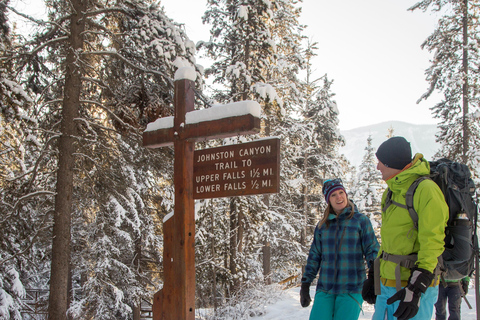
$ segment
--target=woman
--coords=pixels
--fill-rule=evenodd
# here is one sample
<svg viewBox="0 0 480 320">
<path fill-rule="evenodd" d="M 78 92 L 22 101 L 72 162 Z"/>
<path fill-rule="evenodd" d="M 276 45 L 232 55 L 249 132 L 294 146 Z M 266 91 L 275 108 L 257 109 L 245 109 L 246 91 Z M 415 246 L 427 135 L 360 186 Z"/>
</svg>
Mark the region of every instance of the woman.
<svg viewBox="0 0 480 320">
<path fill-rule="evenodd" d="M 320 271 L 314 302 L 310 315 L 310 320 L 317 319 L 325 320 L 334 319 L 347 319 L 351 320 L 358 319 L 363 301 L 361 293 L 363 284 L 366 277 L 365 260 L 369 268 L 378 254 L 379 245 L 374 233 L 372 225 L 368 217 L 358 212 L 357 208 L 348 198 L 341 179 L 325 180 L 322 189 L 327 205 L 324 215 L 315 229 L 314 238 L 310 249 L 300 292 L 300 302 L 303 307 L 307 307 L 311 301 L 309 291 L 310 285 Z"/>
</svg>

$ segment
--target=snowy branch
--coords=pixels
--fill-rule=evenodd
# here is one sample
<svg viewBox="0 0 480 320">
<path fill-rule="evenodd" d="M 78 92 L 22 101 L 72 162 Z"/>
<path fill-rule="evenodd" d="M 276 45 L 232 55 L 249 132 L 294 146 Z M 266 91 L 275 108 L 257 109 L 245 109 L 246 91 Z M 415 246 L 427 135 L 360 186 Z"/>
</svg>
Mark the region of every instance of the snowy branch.
<svg viewBox="0 0 480 320">
<path fill-rule="evenodd" d="M 126 123 L 122 120 L 116 115 L 107 107 L 100 103 L 96 101 L 88 100 L 80 100 L 81 103 L 85 103 L 92 104 L 96 105 L 103 109 L 112 116 L 115 120 L 119 122 L 123 125 L 135 131 L 138 129 Z M 109 128 L 104 128 L 107 129 Z"/>
<path fill-rule="evenodd" d="M 30 56 L 35 54 L 39 51 L 51 44 L 54 43 L 68 40 L 68 36 L 64 36 L 66 37 L 61 37 L 57 38 L 44 42 L 40 45 L 36 47 L 32 50 L 28 52 L 22 52 L 17 55 L 18 56 L 26 56 L 24 55 Z M 15 59 L 15 56 L 3 56 L 5 57 L 1 57 L 0 60 L 11 60 L 12 58 Z M 22 48 L 23 47 L 26 45 L 22 44 Z"/>
<path fill-rule="evenodd" d="M 8 9 L 12 11 L 18 15 L 23 17 L 40 25 L 45 25 L 46 23 L 45 21 L 36 19 L 26 14 L 22 13 L 18 11 L 13 7 L 9 6 L 6 6 Z"/>
<path fill-rule="evenodd" d="M 43 227 L 45 224 L 47 219 L 48 213 L 46 213 L 40 225 L 40 226 L 35 233 L 31 239 L 30 243 L 29 244 L 25 249 L 21 251 L 16 253 L 8 258 L 6 258 L 0 261 L 0 266 L 1 266 L 10 260 L 11 260 L 18 256 L 22 255 L 28 251 L 33 245 L 35 242 L 35 240 L 41 231 L 42 231 L 49 228 L 51 226 Z M 0 223 L 1 224 L 6 221 L 5 220 L 1 222 Z"/>
<path fill-rule="evenodd" d="M 13 207 L 14 210 L 16 210 L 22 201 L 38 196 L 45 195 L 49 195 L 53 196 L 57 194 L 56 193 L 51 191 L 43 190 L 44 191 L 39 191 L 31 193 L 19 198 Z"/>
<path fill-rule="evenodd" d="M 416 102 L 416 104 L 418 104 L 424 99 L 426 100 L 433 92 L 436 86 L 437 80 L 438 82 L 438 77 L 435 75 L 434 75 L 429 88 Z"/>
<path fill-rule="evenodd" d="M 107 8 L 99 10 L 95 10 L 89 11 L 84 13 L 84 16 L 90 17 L 102 14 L 115 13 L 122 13 L 126 15 L 129 15 L 129 11 L 124 8 L 118 7 L 110 7 L 112 8 Z"/>
<path fill-rule="evenodd" d="M 145 73 L 148 73 L 162 76 L 170 84 L 173 89 L 174 85 L 174 84 L 172 79 L 162 72 L 155 70 L 150 70 L 136 65 L 123 56 L 114 51 L 93 51 L 89 52 L 84 52 L 81 54 L 88 55 L 110 55 L 118 58 L 133 68 L 134 68 Z"/>
<path fill-rule="evenodd" d="M 48 146 L 53 140 L 59 138 L 57 137 L 61 137 L 59 135 L 55 135 L 48 140 L 43 149 L 39 157 L 36 161 L 34 167 L 34 168 L 20 175 L 6 180 L 10 182 L 24 177 L 32 173 L 33 173 L 33 175 L 28 184 L 29 188 L 35 179 L 37 171 L 39 164 L 43 158 L 46 153 L 46 150 Z"/>
</svg>

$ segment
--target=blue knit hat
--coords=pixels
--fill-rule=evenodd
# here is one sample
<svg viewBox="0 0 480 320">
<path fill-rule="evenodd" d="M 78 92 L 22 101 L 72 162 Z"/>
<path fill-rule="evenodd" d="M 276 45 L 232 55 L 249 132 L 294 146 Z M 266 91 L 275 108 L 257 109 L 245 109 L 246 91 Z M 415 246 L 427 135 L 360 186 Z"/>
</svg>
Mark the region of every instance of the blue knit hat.
<svg viewBox="0 0 480 320">
<path fill-rule="evenodd" d="M 322 190 L 324 196 L 327 203 L 328 204 L 329 203 L 329 199 L 332 193 L 337 190 L 341 189 L 345 192 L 346 192 L 341 179 L 337 178 L 338 179 L 330 179 L 325 181 L 323 185 Z"/>
</svg>

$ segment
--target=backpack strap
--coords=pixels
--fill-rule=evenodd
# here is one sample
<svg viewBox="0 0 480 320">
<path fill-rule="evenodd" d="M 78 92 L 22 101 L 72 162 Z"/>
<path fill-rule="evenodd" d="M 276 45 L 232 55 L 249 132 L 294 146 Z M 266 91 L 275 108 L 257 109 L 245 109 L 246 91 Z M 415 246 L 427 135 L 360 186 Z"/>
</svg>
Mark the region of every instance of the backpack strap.
<svg viewBox="0 0 480 320">
<path fill-rule="evenodd" d="M 414 267 L 417 260 L 417 254 L 403 255 L 395 255 L 387 253 L 383 251 L 377 258 L 374 262 L 374 282 L 375 294 L 379 295 L 381 291 L 380 284 L 380 259 L 383 259 L 385 261 L 389 261 L 397 264 L 395 271 L 395 281 L 396 289 L 398 292 L 401 288 L 401 271 L 400 267 L 404 267 L 410 269 Z"/>
<path fill-rule="evenodd" d="M 381 287 L 380 285 L 381 281 L 380 274 L 380 259 L 398 264 L 395 269 L 395 283 L 396 289 L 398 292 L 401 288 L 401 271 L 400 267 L 404 267 L 409 269 L 413 269 L 415 267 L 418 256 L 415 252 L 409 255 L 396 255 L 387 253 L 383 251 L 374 261 L 374 289 L 376 295 L 380 295 L 381 291 Z M 443 260 L 440 255 L 439 260 L 437 267 L 433 270 L 434 277 L 433 284 L 436 285 L 439 283 L 440 276 L 442 271 L 441 267 L 443 264 Z"/>
<path fill-rule="evenodd" d="M 414 181 L 410 186 L 407 191 L 405 197 L 406 204 L 404 205 L 393 200 L 392 197 L 392 192 L 390 188 L 388 188 L 387 194 L 384 207 L 382 209 L 383 213 L 385 213 L 388 207 L 393 204 L 394 205 L 402 208 L 407 210 L 414 224 L 414 228 L 418 230 L 418 214 L 414 208 L 413 201 L 414 194 L 419 184 L 423 181 L 427 179 L 431 179 L 427 176 L 421 176 Z"/>
<path fill-rule="evenodd" d="M 413 200 L 414 194 L 417 188 L 422 181 L 427 180 L 431 180 L 430 177 L 426 176 L 422 176 L 418 178 L 412 183 L 407 191 L 406 196 L 406 208 L 408 211 L 412 219 L 415 229 L 419 230 L 418 229 L 418 214 L 414 208 L 414 204 Z"/>
</svg>

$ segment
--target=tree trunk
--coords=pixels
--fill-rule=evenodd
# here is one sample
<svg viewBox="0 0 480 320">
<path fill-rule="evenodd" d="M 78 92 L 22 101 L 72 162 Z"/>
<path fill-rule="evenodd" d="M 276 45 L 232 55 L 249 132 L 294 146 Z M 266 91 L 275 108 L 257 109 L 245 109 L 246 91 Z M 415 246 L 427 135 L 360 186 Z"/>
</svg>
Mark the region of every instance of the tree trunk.
<svg viewBox="0 0 480 320">
<path fill-rule="evenodd" d="M 68 301 L 68 287 L 69 279 L 71 236 L 71 216 L 73 197 L 73 181 L 74 155 L 76 148 L 76 143 L 75 139 L 76 131 L 74 119 L 78 117 L 78 110 L 81 88 L 81 73 L 77 55 L 83 44 L 82 33 L 85 28 L 85 20 L 82 12 L 86 11 L 86 0 L 71 0 L 74 9 L 70 19 L 70 33 L 68 53 L 66 60 L 65 83 L 60 136 L 58 149 L 59 153 L 53 230 L 52 253 L 48 318 L 54 320 L 67 319 Z"/>
<path fill-rule="evenodd" d="M 137 279 L 141 284 L 141 278 L 140 274 L 142 273 L 141 266 L 142 247 L 141 246 L 142 241 L 141 240 L 141 236 L 139 236 L 135 241 L 135 245 L 134 266 L 135 266 L 137 273 Z M 133 306 L 133 320 L 140 320 L 141 318 L 141 306 L 142 300 L 139 298 L 137 301 L 136 305 Z"/>
<path fill-rule="evenodd" d="M 264 240 L 262 248 L 262 262 L 264 281 L 265 284 L 268 285 L 272 284 L 271 273 L 271 244 L 269 240 Z M 265 134 L 267 137 L 270 136 L 271 130 L 271 126 L 270 122 L 267 117 L 265 121 Z M 267 208 L 269 208 L 269 198 L 268 194 L 263 196 L 263 201 Z"/>
<path fill-rule="evenodd" d="M 234 278 L 233 283 L 230 287 L 230 295 L 234 294 L 239 289 L 240 285 L 239 279 L 236 277 L 237 273 L 237 256 L 238 250 L 237 252 L 238 238 L 238 216 L 236 212 L 235 200 L 232 197 L 230 200 L 230 270 L 231 274 Z"/>
<path fill-rule="evenodd" d="M 306 245 L 306 241 L 308 228 L 309 218 L 308 196 L 309 189 L 308 191 L 308 178 L 309 180 L 308 173 L 308 152 L 305 152 L 304 159 L 304 181 L 306 181 L 303 190 L 303 213 L 304 223 L 301 230 L 300 237 L 300 243 L 303 247 L 304 246 Z"/>
<path fill-rule="evenodd" d="M 266 241 L 264 241 L 262 249 L 263 261 L 263 269 L 264 281 L 266 285 L 268 285 L 272 284 L 271 273 L 271 247 L 270 242 Z"/>
<path fill-rule="evenodd" d="M 463 114 L 462 118 L 463 140 L 462 160 L 464 164 L 467 164 L 468 158 L 467 160 L 468 155 L 470 130 L 468 123 L 469 102 L 469 98 L 468 96 L 469 92 L 468 71 L 468 0 L 464 0 L 463 3 L 463 58 L 462 62 L 463 72 Z"/>
<path fill-rule="evenodd" d="M 215 263 L 216 259 L 215 242 L 213 236 L 212 238 L 211 243 L 212 265 L 212 291 L 213 301 L 214 315 L 217 309 L 217 292 L 216 271 L 216 267 Z M 211 211 L 211 233 L 212 237 L 215 233 L 215 222 L 214 209 L 212 206 Z"/>
</svg>

